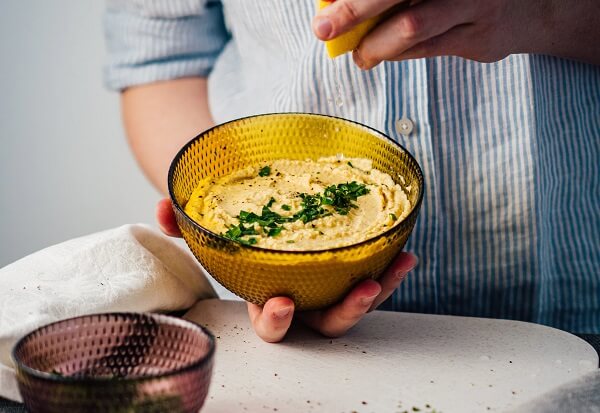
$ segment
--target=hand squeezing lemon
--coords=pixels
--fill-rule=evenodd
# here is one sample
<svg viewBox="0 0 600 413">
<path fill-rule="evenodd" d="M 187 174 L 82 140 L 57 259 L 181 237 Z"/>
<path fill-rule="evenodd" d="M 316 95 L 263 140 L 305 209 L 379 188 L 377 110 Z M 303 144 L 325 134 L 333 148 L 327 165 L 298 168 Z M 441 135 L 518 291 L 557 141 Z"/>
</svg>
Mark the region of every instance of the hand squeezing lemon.
<svg viewBox="0 0 600 413">
<path fill-rule="evenodd" d="M 357 48 L 363 37 L 371 31 L 381 18 L 381 16 L 375 16 L 357 25 L 349 31 L 325 42 L 328 54 L 331 58 L 334 58 Z M 320 10 L 330 5 L 335 0 L 318 0 L 318 9 Z"/>
</svg>

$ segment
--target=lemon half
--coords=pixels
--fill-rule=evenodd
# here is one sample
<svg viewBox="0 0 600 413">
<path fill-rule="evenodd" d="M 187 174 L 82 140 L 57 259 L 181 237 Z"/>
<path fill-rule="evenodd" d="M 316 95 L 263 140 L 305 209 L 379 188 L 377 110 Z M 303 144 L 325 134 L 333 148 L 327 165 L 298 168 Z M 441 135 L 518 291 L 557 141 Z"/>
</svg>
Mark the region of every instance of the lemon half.
<svg viewBox="0 0 600 413">
<path fill-rule="evenodd" d="M 378 23 L 382 16 L 375 16 L 359 24 L 349 31 L 331 40 L 325 41 L 329 57 L 334 58 L 357 48 L 363 37 Z M 318 0 L 318 9 L 320 10 L 328 6 L 333 3 L 322 0 Z"/>
</svg>

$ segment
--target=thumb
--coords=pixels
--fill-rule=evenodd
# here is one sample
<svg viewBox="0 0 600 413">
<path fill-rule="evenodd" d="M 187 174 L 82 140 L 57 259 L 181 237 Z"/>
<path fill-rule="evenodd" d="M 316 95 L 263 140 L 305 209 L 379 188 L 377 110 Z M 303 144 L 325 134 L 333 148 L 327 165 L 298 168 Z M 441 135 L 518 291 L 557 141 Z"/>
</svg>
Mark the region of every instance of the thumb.
<svg viewBox="0 0 600 413">
<path fill-rule="evenodd" d="M 294 303 L 290 298 L 284 297 L 276 297 L 268 300 L 263 307 L 251 303 L 247 303 L 250 320 L 255 331 L 260 338 L 267 342 L 272 343 L 282 341 L 292 322 L 294 310 Z"/>
</svg>

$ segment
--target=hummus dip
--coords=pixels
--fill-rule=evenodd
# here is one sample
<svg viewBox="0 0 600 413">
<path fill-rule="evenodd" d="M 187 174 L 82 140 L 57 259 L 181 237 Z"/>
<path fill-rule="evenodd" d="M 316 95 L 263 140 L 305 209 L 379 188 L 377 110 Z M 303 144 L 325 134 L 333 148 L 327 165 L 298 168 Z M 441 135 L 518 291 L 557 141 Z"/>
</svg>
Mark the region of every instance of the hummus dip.
<svg viewBox="0 0 600 413">
<path fill-rule="evenodd" d="M 262 165 L 251 166 L 217 179 L 206 180 L 200 183 L 185 206 L 185 212 L 195 221 L 206 229 L 244 244 L 279 250 L 322 250 L 355 244 L 373 237 L 385 231 L 408 215 L 412 206 L 401 186 L 395 183 L 390 176 L 372 167 L 372 163 L 369 159 L 328 157 L 315 160 L 278 160 Z"/>
</svg>

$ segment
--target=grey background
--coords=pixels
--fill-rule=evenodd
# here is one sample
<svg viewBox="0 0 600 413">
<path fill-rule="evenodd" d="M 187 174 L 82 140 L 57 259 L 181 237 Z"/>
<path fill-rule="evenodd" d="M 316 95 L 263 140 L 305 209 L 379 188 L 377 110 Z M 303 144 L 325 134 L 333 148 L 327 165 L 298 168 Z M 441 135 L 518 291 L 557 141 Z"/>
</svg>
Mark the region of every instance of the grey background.
<svg viewBox="0 0 600 413">
<path fill-rule="evenodd" d="M 154 206 L 160 196 L 146 180 L 138 167 L 127 145 L 121 125 L 118 94 L 105 90 L 102 81 L 102 65 L 106 61 L 102 25 L 103 0 L 0 0 L 0 267 L 39 249 L 70 238 L 128 223 L 144 222 L 154 224 Z"/>
</svg>

